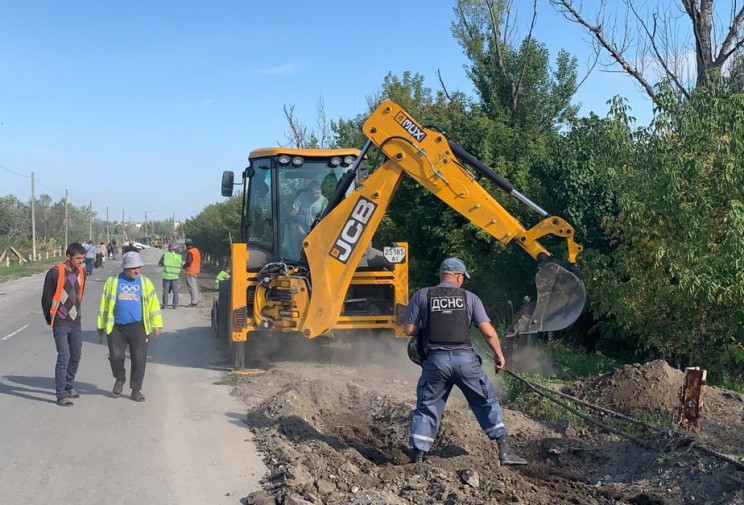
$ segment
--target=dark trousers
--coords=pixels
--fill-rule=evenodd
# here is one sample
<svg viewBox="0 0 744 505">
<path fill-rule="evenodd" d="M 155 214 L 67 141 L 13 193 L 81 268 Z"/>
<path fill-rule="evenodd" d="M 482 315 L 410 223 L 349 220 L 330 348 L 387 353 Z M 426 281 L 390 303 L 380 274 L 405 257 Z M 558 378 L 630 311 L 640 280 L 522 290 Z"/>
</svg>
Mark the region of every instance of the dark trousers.
<svg viewBox="0 0 744 505">
<path fill-rule="evenodd" d="M 141 390 L 145 372 L 147 353 L 147 337 L 142 321 L 124 325 L 115 325 L 112 331 L 108 336 L 109 359 L 114 379 L 126 381 L 125 354 L 127 346 L 129 346 L 131 369 L 130 386 L 133 391 Z"/>
<path fill-rule="evenodd" d="M 92 275 L 94 268 L 94 264 L 95 258 L 87 258 L 86 256 L 85 260 L 85 264 L 86 274 L 88 275 Z"/>
<path fill-rule="evenodd" d="M 444 408 L 453 386 L 457 386 L 462 392 L 482 429 L 490 439 L 495 439 L 507 434 L 499 402 L 490 380 L 481 367 L 481 360 L 475 352 L 466 350 L 455 350 L 451 351 L 430 351 L 423 364 L 422 373 L 417 386 L 417 399 L 416 408 L 412 415 L 410 441 L 412 447 L 428 453 L 438 432 Z"/>
<path fill-rule="evenodd" d="M 67 397 L 66 391 L 73 388 L 73 384 L 81 357 L 82 351 L 82 333 L 80 327 L 66 326 L 57 324 L 53 328 L 53 334 L 58 355 L 55 367 L 55 385 L 57 400 Z"/>
<path fill-rule="evenodd" d="M 170 280 L 162 279 L 163 287 L 162 306 L 167 308 L 168 304 L 168 294 L 171 290 L 173 293 L 173 301 L 172 306 L 177 309 L 179 302 L 179 280 L 177 277 L 176 279 Z"/>
</svg>

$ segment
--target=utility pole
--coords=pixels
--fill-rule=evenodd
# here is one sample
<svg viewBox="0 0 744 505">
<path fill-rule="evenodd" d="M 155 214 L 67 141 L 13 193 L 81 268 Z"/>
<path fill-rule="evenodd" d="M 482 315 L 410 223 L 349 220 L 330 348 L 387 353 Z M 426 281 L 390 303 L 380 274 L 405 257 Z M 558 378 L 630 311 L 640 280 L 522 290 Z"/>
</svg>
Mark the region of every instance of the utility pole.
<svg viewBox="0 0 744 505">
<path fill-rule="evenodd" d="M 176 230 L 175 213 L 173 210 L 172 216 L 173 232 L 173 237 L 172 237 L 175 241 Z"/>
<path fill-rule="evenodd" d="M 145 237 L 149 236 L 148 231 L 148 226 L 147 222 L 148 220 L 147 215 L 147 211 L 145 211 L 144 214 L 145 217 L 144 222 L 144 233 Z"/>
<path fill-rule="evenodd" d="M 68 208 L 68 191 L 69 190 L 65 189 L 65 221 L 64 225 L 65 237 L 65 242 L 63 246 L 64 250 L 66 250 L 69 243 L 69 236 L 68 238 L 69 231 Z"/>
<path fill-rule="evenodd" d="M 35 185 L 34 172 L 31 172 L 31 209 L 32 231 L 32 251 L 33 261 L 37 261 L 37 250 L 36 237 L 35 214 Z"/>
<path fill-rule="evenodd" d="M 125 211 L 126 210 L 122 209 L 122 248 L 126 240 L 125 221 Z"/>
<path fill-rule="evenodd" d="M 109 215 L 108 206 L 106 206 L 106 244 L 109 244 L 110 242 L 109 225 Z"/>
<path fill-rule="evenodd" d="M 92 225 L 93 221 L 92 208 L 92 201 L 89 201 L 89 240 L 93 240 L 93 234 Z"/>
</svg>

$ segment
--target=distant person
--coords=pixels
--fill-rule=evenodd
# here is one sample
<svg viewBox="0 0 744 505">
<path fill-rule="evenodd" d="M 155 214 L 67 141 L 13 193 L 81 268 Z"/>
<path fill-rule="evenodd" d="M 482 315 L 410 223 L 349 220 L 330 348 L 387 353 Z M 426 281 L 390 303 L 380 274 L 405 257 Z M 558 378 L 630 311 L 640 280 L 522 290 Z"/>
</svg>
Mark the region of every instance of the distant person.
<svg viewBox="0 0 744 505">
<path fill-rule="evenodd" d="M 84 245 L 85 251 L 85 269 L 87 276 L 91 276 L 93 273 L 97 251 L 97 249 L 92 240 L 88 240 L 88 242 Z"/>
<path fill-rule="evenodd" d="M 230 265 L 226 265 L 223 270 L 218 273 L 215 279 L 214 286 L 215 291 L 219 291 L 219 285 L 222 280 L 230 279 L 230 275 L 231 269 Z"/>
<path fill-rule="evenodd" d="M 197 307 L 199 298 L 198 285 L 198 275 L 200 272 L 201 252 L 193 244 L 193 242 L 190 238 L 186 238 L 185 243 L 187 248 L 185 261 L 183 265 L 185 272 L 186 283 L 190 296 L 190 307 Z"/>
<path fill-rule="evenodd" d="M 302 251 L 302 242 L 307 234 L 310 230 L 315 219 L 320 216 L 325 209 L 328 203 L 327 198 L 323 195 L 319 181 L 312 180 L 307 186 L 295 199 L 288 213 L 290 225 L 289 232 L 289 240 L 292 251 L 293 259 L 299 259 Z"/>
<path fill-rule="evenodd" d="M 139 249 L 134 245 L 134 241 L 133 240 L 129 240 L 128 245 L 123 246 L 122 249 L 122 255 L 127 253 L 128 252 L 138 252 L 139 254 Z"/>
<path fill-rule="evenodd" d="M 177 248 L 176 242 L 171 242 L 168 247 L 168 251 L 160 258 L 158 265 L 163 267 L 162 275 L 163 289 L 163 293 L 161 303 L 161 308 L 164 309 L 168 307 L 168 296 L 169 292 L 173 292 L 173 296 L 172 309 L 178 308 L 179 302 L 179 276 L 184 262 L 181 255 L 176 252 Z"/>
<path fill-rule="evenodd" d="M 47 272 L 43 286 L 41 301 L 43 314 L 52 331 L 57 352 L 55 372 L 56 403 L 61 406 L 70 407 L 74 404 L 70 398 L 77 398 L 81 395 L 74 389 L 74 381 L 81 357 L 82 351 L 81 308 L 86 278 L 83 266 L 86 252 L 82 244 L 76 242 L 70 244 L 66 250 L 66 261 L 58 263 Z"/>
<path fill-rule="evenodd" d="M 97 324 L 99 339 L 102 343 L 104 331 L 108 338 L 109 360 L 115 381 L 112 391 L 114 397 L 120 397 L 126 382 L 125 353 L 129 347 L 131 366 L 130 383 L 132 400 L 139 402 L 145 401 L 142 386 L 145 374 L 148 338 L 151 332 L 157 339 L 161 333 L 163 322 L 160 305 L 153 283 L 141 273 L 141 268 L 144 264 L 139 253 L 130 251 L 122 255 L 122 272 L 108 278 L 104 286 L 99 309 Z"/>
<path fill-rule="evenodd" d="M 104 254 L 106 250 L 106 248 L 104 242 L 101 242 L 97 248 L 95 264 L 95 268 L 100 268 L 103 266 L 104 258 Z"/>
<path fill-rule="evenodd" d="M 472 323 L 478 328 L 494 355 L 494 365 L 496 374 L 504 369 L 506 361 L 501 349 L 499 338 L 478 296 L 462 288 L 464 281 L 470 277 L 463 262 L 457 258 L 447 258 L 441 264 L 439 270 L 440 284 L 418 290 L 412 297 L 404 315 L 404 330 L 408 336 L 419 336 L 423 352 L 422 371 L 416 389 L 417 399 L 410 426 L 410 443 L 413 447 L 412 462 L 420 463 L 433 444 L 439 429 L 444 408 L 453 386 L 457 386 L 462 392 L 482 429 L 488 437 L 496 442 L 499 450 L 499 458 L 502 465 L 522 465 L 528 462 L 510 451 L 508 433 L 498 399 L 495 394 L 491 381 L 481 367 L 482 359 L 475 353 L 470 336 L 469 329 Z"/>
</svg>

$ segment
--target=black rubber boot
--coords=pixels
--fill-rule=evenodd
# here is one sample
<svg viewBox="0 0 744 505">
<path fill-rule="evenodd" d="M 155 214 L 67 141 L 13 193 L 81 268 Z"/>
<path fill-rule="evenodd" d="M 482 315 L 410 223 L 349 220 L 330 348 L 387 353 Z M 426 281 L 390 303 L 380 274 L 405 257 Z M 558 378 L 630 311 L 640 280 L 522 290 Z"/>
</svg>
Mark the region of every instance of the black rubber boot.
<svg viewBox="0 0 744 505">
<path fill-rule="evenodd" d="M 422 463 L 423 461 L 424 456 L 425 452 L 421 450 L 417 449 L 414 448 L 411 454 L 411 463 Z"/>
<path fill-rule="evenodd" d="M 505 435 L 495 440 L 499 449 L 499 460 L 502 465 L 526 465 L 527 461 L 519 456 L 512 453 L 509 446 L 508 435 Z"/>
</svg>

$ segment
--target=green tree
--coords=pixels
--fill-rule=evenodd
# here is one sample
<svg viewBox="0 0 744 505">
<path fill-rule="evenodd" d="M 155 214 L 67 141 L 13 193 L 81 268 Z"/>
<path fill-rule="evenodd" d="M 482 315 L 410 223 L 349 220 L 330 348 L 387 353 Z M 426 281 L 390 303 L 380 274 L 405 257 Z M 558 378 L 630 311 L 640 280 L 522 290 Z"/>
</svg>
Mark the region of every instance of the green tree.
<svg viewBox="0 0 744 505">
<path fill-rule="evenodd" d="M 605 224 L 615 247 L 610 255 L 589 255 L 591 274 L 587 279 L 588 290 L 594 293 L 594 310 L 600 315 L 612 318 L 615 329 L 633 337 L 640 349 L 657 354 L 674 363 L 701 365 L 709 368 L 714 378 L 724 370 L 741 372 L 744 365 L 742 304 L 744 300 L 744 171 L 740 162 L 744 157 L 744 95 L 733 92 L 724 80 L 719 77 L 696 89 L 680 110 L 675 95 L 669 87 L 659 89 L 657 114 L 649 128 L 638 131 L 633 156 L 623 168 L 618 198 L 619 214 Z"/>
</svg>

